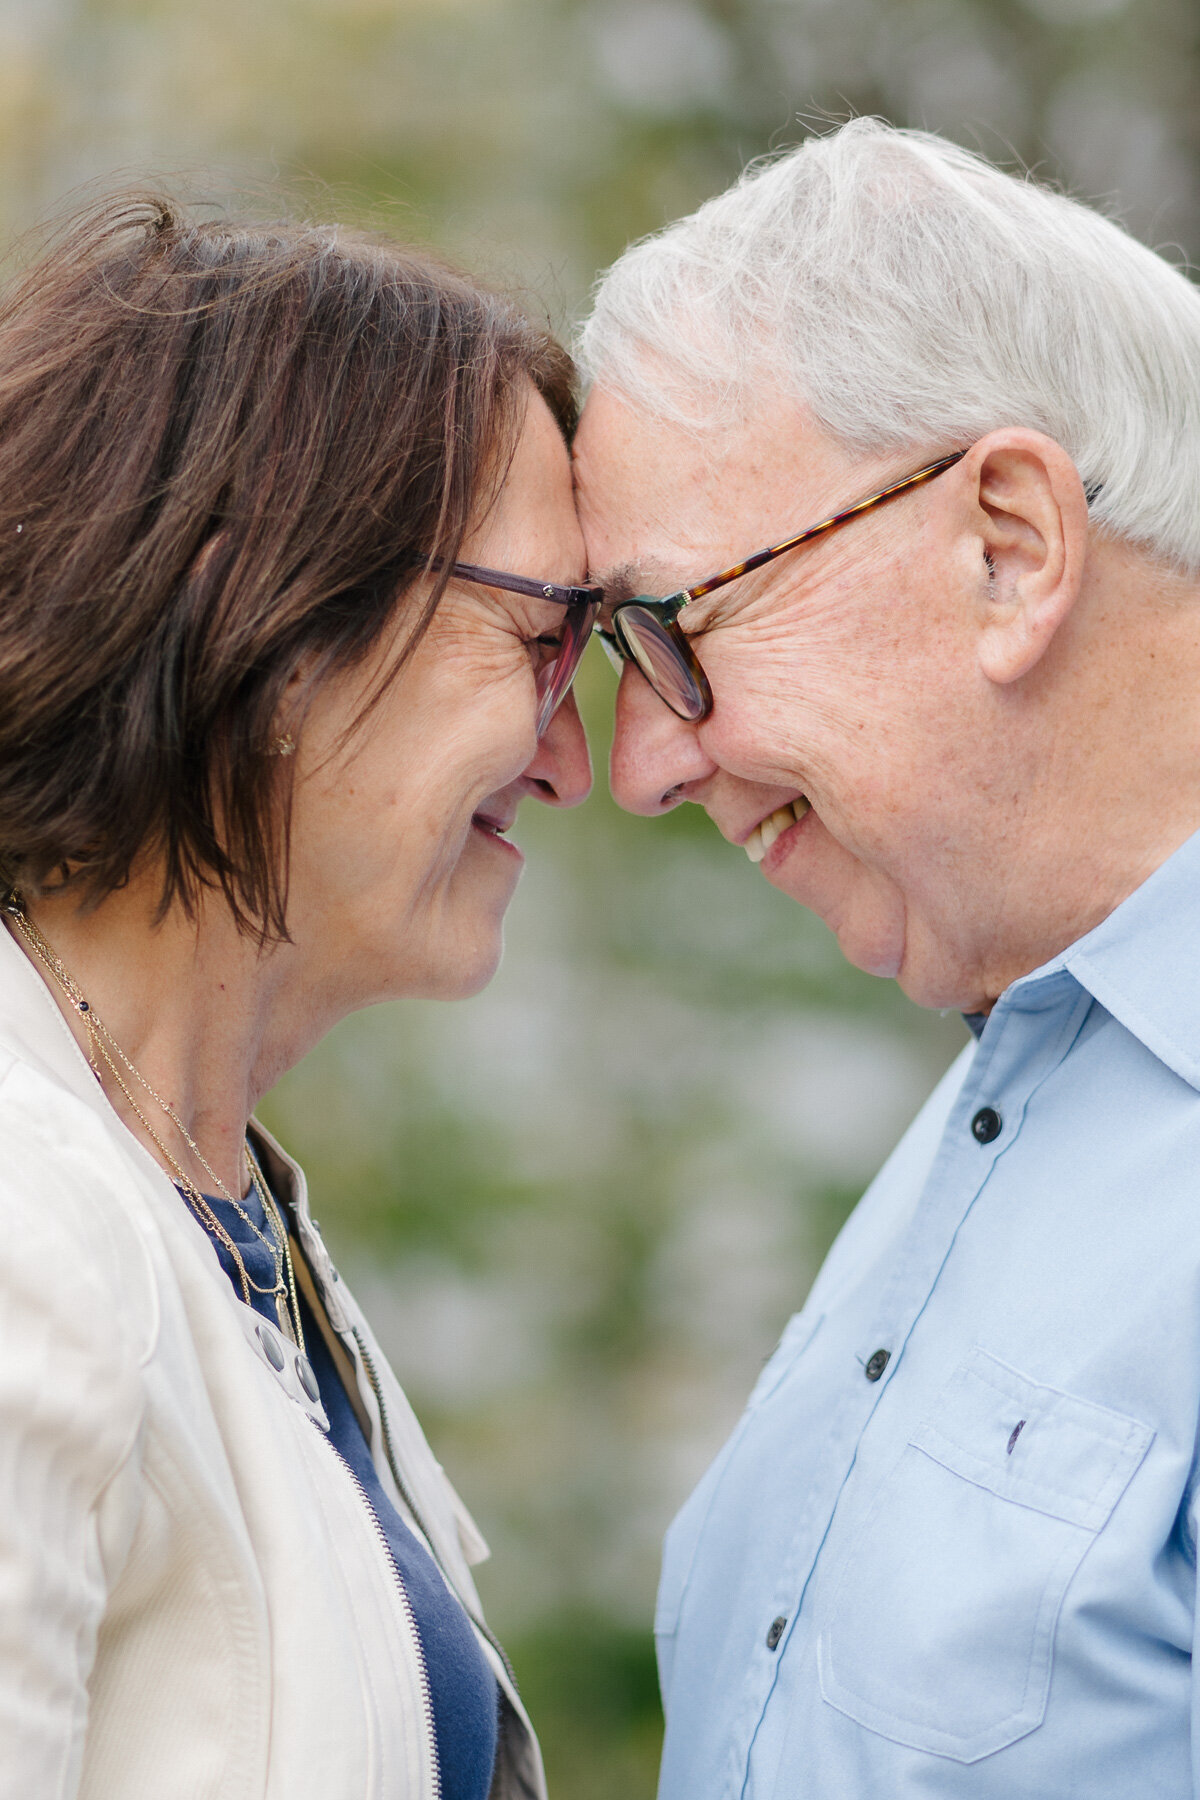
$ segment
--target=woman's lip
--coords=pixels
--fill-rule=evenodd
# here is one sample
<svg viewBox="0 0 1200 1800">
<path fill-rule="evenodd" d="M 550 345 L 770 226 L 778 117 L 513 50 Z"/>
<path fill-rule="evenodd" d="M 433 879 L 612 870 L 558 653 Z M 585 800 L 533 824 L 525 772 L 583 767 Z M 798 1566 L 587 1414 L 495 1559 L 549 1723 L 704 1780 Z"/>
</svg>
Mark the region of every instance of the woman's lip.
<svg viewBox="0 0 1200 1800">
<path fill-rule="evenodd" d="M 485 815 L 476 814 L 471 820 L 472 830 L 481 838 L 500 849 L 509 856 L 520 862 L 525 861 L 520 848 L 501 834 L 509 827 L 500 822 L 488 819 Z"/>
</svg>

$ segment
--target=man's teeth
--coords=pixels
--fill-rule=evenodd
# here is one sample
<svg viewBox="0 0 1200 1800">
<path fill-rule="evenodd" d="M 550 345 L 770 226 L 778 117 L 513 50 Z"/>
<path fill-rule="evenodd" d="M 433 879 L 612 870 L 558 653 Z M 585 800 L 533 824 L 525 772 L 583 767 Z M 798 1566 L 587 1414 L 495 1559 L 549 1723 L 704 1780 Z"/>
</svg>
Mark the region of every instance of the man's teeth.
<svg viewBox="0 0 1200 1800">
<path fill-rule="evenodd" d="M 753 830 L 745 842 L 744 847 L 747 855 L 753 863 L 759 863 L 775 841 L 784 831 L 804 817 L 810 809 L 810 802 L 803 796 L 799 796 L 796 800 L 776 810 Z"/>
</svg>

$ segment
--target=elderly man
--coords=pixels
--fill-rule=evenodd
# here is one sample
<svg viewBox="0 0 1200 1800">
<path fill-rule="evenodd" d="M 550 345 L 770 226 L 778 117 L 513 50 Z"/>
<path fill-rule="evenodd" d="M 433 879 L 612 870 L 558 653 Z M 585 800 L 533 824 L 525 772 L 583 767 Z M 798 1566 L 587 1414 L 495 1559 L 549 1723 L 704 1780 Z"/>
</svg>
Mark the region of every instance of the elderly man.
<svg viewBox="0 0 1200 1800">
<path fill-rule="evenodd" d="M 582 347 L 595 384 L 578 441 L 579 494 L 593 565 L 611 592 L 607 626 L 624 657 L 611 780 L 621 803 L 645 815 L 691 800 L 781 889 L 828 921 L 848 958 L 932 1007 L 961 1009 L 975 1036 L 852 1216 L 725 1448 L 669 1531 L 656 1623 L 667 1718 L 663 1800 L 836 1800 L 948 1795 L 994 1800 L 1193 1796 L 1200 1779 L 1193 1743 L 1200 1306 L 1200 297 L 1183 276 L 1095 213 L 929 137 L 858 122 L 752 171 L 731 191 L 625 256 L 604 280 Z"/>
</svg>

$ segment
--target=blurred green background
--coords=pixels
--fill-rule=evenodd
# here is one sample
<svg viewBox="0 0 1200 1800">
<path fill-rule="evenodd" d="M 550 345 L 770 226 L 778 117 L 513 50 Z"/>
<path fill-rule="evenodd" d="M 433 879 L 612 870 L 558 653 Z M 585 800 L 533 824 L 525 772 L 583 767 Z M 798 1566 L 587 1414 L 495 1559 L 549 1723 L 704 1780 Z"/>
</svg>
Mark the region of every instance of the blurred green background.
<svg viewBox="0 0 1200 1800">
<path fill-rule="evenodd" d="M 689 809 L 652 824 L 618 814 L 601 784 L 580 812 L 523 817 L 515 834 L 529 854 L 500 977 L 465 1005 L 388 1007 L 349 1021 L 273 1094 L 263 1113 L 307 1164 L 326 1238 L 363 1297 L 443 1459 L 494 1546 L 480 1585 L 542 1731 L 556 1800 L 641 1800 L 652 1793 L 660 1727 L 649 1630 L 662 1528 L 719 1443 L 840 1222 L 965 1034 L 959 1021 L 919 1013 L 888 986 L 846 969 L 826 931 L 784 899 Z M 0 0 L 0 221 L 11 236 L 86 182 L 154 170 L 215 196 L 283 187 L 297 206 L 436 243 L 568 326 L 598 269 L 627 242 L 725 186 L 746 160 L 853 110 L 941 130 L 1004 161 L 1017 158 L 1115 210 L 1144 238 L 1177 258 L 1200 252 L 1200 11 L 1173 0 Z M 602 770 L 613 678 L 588 657 L 580 692 Z"/>
</svg>

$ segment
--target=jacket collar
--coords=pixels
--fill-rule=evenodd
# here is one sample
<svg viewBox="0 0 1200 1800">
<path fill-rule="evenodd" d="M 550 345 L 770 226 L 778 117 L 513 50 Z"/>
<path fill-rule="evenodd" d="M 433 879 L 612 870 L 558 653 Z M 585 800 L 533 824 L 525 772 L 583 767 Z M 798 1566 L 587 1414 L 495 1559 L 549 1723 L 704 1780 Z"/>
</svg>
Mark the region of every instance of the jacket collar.
<svg viewBox="0 0 1200 1800">
<path fill-rule="evenodd" d="M 37 1063 L 87 1103 L 136 1148 L 169 1187 L 170 1178 L 139 1139 L 130 1134 L 111 1105 L 70 1028 L 49 985 L 7 928 L 0 926 L 0 1042 L 5 1042 L 24 1060 Z M 308 1202 L 303 1171 L 256 1119 L 249 1122 L 256 1144 L 265 1154 L 275 1191 L 287 1197 L 301 1220 L 308 1221 Z"/>
<path fill-rule="evenodd" d="M 103 1115 L 112 1111 L 48 984 L 5 925 L 0 928 L 0 1038 L 24 1060 L 36 1062 Z"/>
<path fill-rule="evenodd" d="M 1200 1092 L 1200 832 L 1195 833 L 1097 927 L 1043 967 L 1013 985 L 1006 997 L 1017 1010 L 1034 1003 L 1038 987 L 1065 971 L 1164 1064 Z"/>
</svg>

